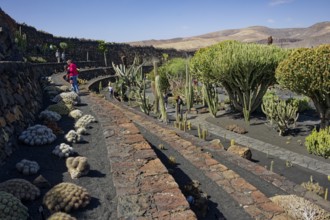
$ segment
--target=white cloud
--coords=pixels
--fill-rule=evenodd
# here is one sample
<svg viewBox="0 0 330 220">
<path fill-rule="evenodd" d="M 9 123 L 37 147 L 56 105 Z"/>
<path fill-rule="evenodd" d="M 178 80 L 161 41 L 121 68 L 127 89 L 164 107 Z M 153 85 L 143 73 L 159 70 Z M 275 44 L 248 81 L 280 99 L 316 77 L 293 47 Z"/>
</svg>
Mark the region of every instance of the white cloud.
<svg viewBox="0 0 330 220">
<path fill-rule="evenodd" d="M 270 6 L 274 6 L 278 5 L 285 4 L 292 2 L 294 0 L 271 0 L 269 4 Z"/>
<path fill-rule="evenodd" d="M 275 23 L 275 20 L 273 19 L 267 19 L 267 22 L 270 23 Z"/>
</svg>

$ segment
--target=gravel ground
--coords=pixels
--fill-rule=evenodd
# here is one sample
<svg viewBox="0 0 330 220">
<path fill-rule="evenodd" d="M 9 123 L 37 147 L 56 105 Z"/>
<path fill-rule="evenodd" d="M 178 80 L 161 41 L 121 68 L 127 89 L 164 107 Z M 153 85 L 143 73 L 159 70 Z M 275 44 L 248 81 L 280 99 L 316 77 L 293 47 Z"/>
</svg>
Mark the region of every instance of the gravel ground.
<svg viewBox="0 0 330 220">
<path fill-rule="evenodd" d="M 115 189 L 112 182 L 112 177 L 110 171 L 110 165 L 107 156 L 107 150 L 105 146 L 103 134 L 99 123 L 92 123 L 92 128 L 88 130 L 88 135 L 84 136 L 84 142 L 79 144 L 71 144 L 79 156 L 87 156 L 91 169 L 87 176 L 80 177 L 80 179 L 72 180 L 65 165 L 65 159 L 60 159 L 51 153 L 56 145 L 65 142 L 64 136 L 69 130 L 73 129 L 74 120 L 66 116 L 62 116 L 62 118 L 58 123 L 59 127 L 64 130 L 64 134 L 59 135 L 54 143 L 47 145 L 33 147 L 21 144 L 18 147 L 3 166 L 0 167 L 0 182 L 13 178 L 20 178 L 32 181 L 40 174 L 48 180 L 51 186 L 55 185 L 62 182 L 69 182 L 74 183 L 87 189 L 92 198 L 90 204 L 84 208 L 70 213 L 79 220 L 96 219 L 102 220 L 107 219 L 116 219 L 116 210 L 117 206 L 115 198 Z M 23 159 L 37 161 L 41 168 L 37 175 L 25 176 L 19 173 L 15 167 L 16 163 Z M 42 199 L 44 195 L 50 188 L 41 189 L 41 196 L 33 202 L 23 202 L 29 209 L 30 219 L 36 220 L 43 219 L 38 210 L 42 203 Z M 87 105 L 83 103 L 77 107 L 86 114 L 93 114 Z M 44 208 L 44 216 L 47 217 L 51 214 Z M 50 101 L 45 100 L 45 108 Z M 82 93 L 82 95 L 82 101 L 84 98 Z M 38 121 L 35 123 L 42 123 Z"/>
</svg>

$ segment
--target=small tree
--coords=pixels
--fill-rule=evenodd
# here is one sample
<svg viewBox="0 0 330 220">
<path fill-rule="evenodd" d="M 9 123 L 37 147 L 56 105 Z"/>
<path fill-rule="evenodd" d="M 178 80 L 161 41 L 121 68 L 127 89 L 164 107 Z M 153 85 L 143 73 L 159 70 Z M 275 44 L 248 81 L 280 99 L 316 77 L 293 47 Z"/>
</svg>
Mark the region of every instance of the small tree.
<svg viewBox="0 0 330 220">
<path fill-rule="evenodd" d="M 322 45 L 315 48 L 296 49 L 291 53 L 289 57 L 280 63 L 276 71 L 276 76 L 278 83 L 294 92 L 308 96 L 312 100 L 321 119 L 321 128 L 324 128 L 330 125 L 330 45 Z"/>
<path fill-rule="evenodd" d="M 62 48 L 65 53 L 66 48 L 67 50 L 68 44 L 65 42 L 60 42 L 59 47 L 60 45 L 61 50 Z"/>
<path fill-rule="evenodd" d="M 104 56 L 104 58 L 105 66 L 109 66 L 107 65 L 107 61 L 106 54 L 108 50 L 107 43 L 104 41 L 101 40 L 97 42 L 99 43 L 98 46 L 98 50 L 102 52 Z"/>
<path fill-rule="evenodd" d="M 262 102 L 262 98 L 269 86 L 275 83 L 275 70 L 278 64 L 285 56 L 285 51 L 280 48 L 273 46 L 269 46 L 257 44 L 252 44 L 242 43 L 235 41 L 225 41 L 205 49 L 203 49 L 196 53 L 192 61 L 193 65 L 192 66 L 194 73 L 205 82 L 220 82 L 226 90 L 235 109 L 243 113 L 246 121 L 249 121 L 250 114 L 258 108 Z"/>
</svg>

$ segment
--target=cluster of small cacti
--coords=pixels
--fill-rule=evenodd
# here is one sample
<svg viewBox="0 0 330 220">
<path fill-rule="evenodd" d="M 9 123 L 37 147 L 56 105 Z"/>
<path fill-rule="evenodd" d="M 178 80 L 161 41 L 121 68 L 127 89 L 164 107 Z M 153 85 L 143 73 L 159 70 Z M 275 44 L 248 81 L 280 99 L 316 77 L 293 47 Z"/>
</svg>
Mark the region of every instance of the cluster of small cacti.
<svg viewBox="0 0 330 220">
<path fill-rule="evenodd" d="M 243 134 L 247 133 L 246 129 L 236 124 L 229 124 L 231 125 L 227 125 L 226 128 L 227 130 L 232 131 L 239 134 Z"/>
<path fill-rule="evenodd" d="M 176 158 L 173 156 L 169 156 L 168 161 L 170 164 L 175 165 L 176 163 Z"/>
<path fill-rule="evenodd" d="M 307 182 L 304 182 L 300 185 L 307 190 L 315 193 L 321 196 L 323 196 L 325 191 L 323 190 L 325 189 L 321 186 L 320 186 L 318 182 L 314 182 L 311 177 L 311 180 Z"/>
<path fill-rule="evenodd" d="M 27 207 L 24 206 L 18 198 L 9 193 L 2 191 L 0 191 L 0 219 L 5 219 L 20 220 L 24 220 L 28 219 L 29 216 Z"/>
<path fill-rule="evenodd" d="M 81 85 L 87 84 L 88 80 L 86 80 L 78 78 L 78 83 Z"/>
<path fill-rule="evenodd" d="M 262 103 L 261 108 L 263 112 L 267 117 L 267 118 L 272 126 L 275 123 L 279 132 L 279 135 L 284 135 L 284 134 L 289 128 L 292 124 L 294 128 L 299 115 L 298 110 L 298 103 L 291 100 L 282 100 L 277 96 L 275 95 L 273 96 L 269 98 L 264 98 Z"/>
<path fill-rule="evenodd" d="M 330 219 L 330 213 L 326 211 L 325 210 L 304 198 L 294 195 L 279 195 L 270 198 L 274 203 L 284 209 L 287 214 L 293 219 L 304 219 L 321 220 Z"/>
<path fill-rule="evenodd" d="M 61 119 L 61 115 L 56 112 L 48 110 L 46 110 L 42 111 L 39 115 L 39 119 L 43 120 L 52 121 L 59 121 Z"/>
<path fill-rule="evenodd" d="M 206 138 L 208 135 L 208 130 L 206 129 L 202 129 L 200 123 L 198 126 L 198 137 L 204 140 L 206 140 Z"/>
<path fill-rule="evenodd" d="M 61 92 L 60 88 L 59 88 L 56 86 L 50 85 L 43 88 L 43 89 L 49 96 L 50 94 L 50 96 L 59 94 Z"/>
<path fill-rule="evenodd" d="M 70 114 L 68 113 L 74 109 L 72 104 L 67 104 L 61 101 L 62 102 L 55 103 L 57 104 L 50 105 L 47 107 L 47 111 L 48 110 L 56 112 L 61 115 L 65 115 Z"/>
<path fill-rule="evenodd" d="M 53 121 L 49 121 L 47 120 L 43 122 L 45 126 L 46 126 L 52 130 L 55 135 L 63 134 L 65 132 L 58 126 L 57 122 Z"/>
<path fill-rule="evenodd" d="M 70 90 L 70 88 L 68 86 L 64 85 L 57 87 L 59 88 L 61 92 L 69 92 Z"/>
<path fill-rule="evenodd" d="M 35 200 L 39 195 L 40 197 L 40 190 L 34 185 L 28 181 L 23 179 L 11 179 L 4 182 L 0 183 L 0 191 L 4 191 L 5 192 L 10 193 L 16 197 L 21 200 Z"/>
<path fill-rule="evenodd" d="M 82 135 L 87 134 L 87 129 L 83 127 L 79 127 L 76 132 L 78 135 Z"/>
<path fill-rule="evenodd" d="M 88 205 L 90 201 L 91 198 L 86 189 L 72 183 L 68 183 L 64 182 L 59 184 L 55 186 L 50 190 L 46 193 L 43 199 L 43 203 L 51 212 L 64 211 L 68 213 L 69 212 L 74 209 L 77 209 L 82 208 Z"/>
<path fill-rule="evenodd" d="M 57 212 L 53 214 L 46 220 L 78 220 L 74 217 L 73 217 L 70 215 L 66 213 L 62 212 Z"/>
<path fill-rule="evenodd" d="M 158 146 L 160 150 L 166 150 L 165 146 L 163 144 L 159 144 Z"/>
<path fill-rule="evenodd" d="M 73 143 L 78 143 L 83 141 L 83 138 L 79 133 L 74 130 L 70 130 L 65 136 L 65 138 L 68 142 Z"/>
<path fill-rule="evenodd" d="M 81 127 L 86 128 L 87 128 L 90 123 L 95 122 L 96 122 L 96 120 L 94 116 L 90 115 L 85 115 L 80 118 L 78 120 L 75 124 L 74 127 L 77 129 Z"/>
<path fill-rule="evenodd" d="M 33 146 L 36 145 L 40 145 L 49 144 L 53 142 L 56 138 L 56 135 L 53 133 L 51 129 L 43 125 L 41 125 L 37 124 L 37 125 L 29 127 L 27 130 L 23 131 L 21 135 L 19 136 L 19 140 L 25 143 L 26 144 Z"/>
<path fill-rule="evenodd" d="M 72 179 L 75 179 L 88 174 L 89 170 L 90 170 L 90 166 L 88 162 L 86 157 L 79 156 L 77 157 L 70 157 L 66 159 L 66 167 L 68 168 L 68 172 L 69 172 Z"/>
<path fill-rule="evenodd" d="M 40 167 L 38 163 L 36 161 L 32 161 L 24 159 L 22 160 L 16 164 L 16 166 L 17 170 L 25 175 L 31 175 L 35 174 L 39 171 Z"/>
<path fill-rule="evenodd" d="M 52 99 L 52 101 L 57 103 L 61 101 L 62 101 L 67 104 L 71 104 L 76 105 L 80 103 L 81 102 L 80 98 L 78 94 L 74 92 L 63 92 L 59 94 Z"/>
<path fill-rule="evenodd" d="M 75 119 L 76 120 L 82 117 L 83 116 L 83 112 L 81 110 L 77 109 L 72 111 L 69 113 L 69 116 Z"/>
<path fill-rule="evenodd" d="M 61 158 L 65 157 L 69 157 L 71 155 L 75 152 L 73 148 L 70 146 L 64 143 L 60 143 L 62 144 L 56 146 L 54 150 L 53 149 L 52 153 L 60 157 Z"/>
</svg>

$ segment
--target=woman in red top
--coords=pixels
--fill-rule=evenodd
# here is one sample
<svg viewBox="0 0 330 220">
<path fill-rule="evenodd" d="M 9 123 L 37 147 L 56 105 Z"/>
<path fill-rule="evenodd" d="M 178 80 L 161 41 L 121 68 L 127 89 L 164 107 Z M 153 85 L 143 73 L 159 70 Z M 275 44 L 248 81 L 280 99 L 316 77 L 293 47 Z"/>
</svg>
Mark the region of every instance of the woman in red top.
<svg viewBox="0 0 330 220">
<path fill-rule="evenodd" d="M 71 85 L 72 83 L 72 88 L 75 93 L 79 94 L 78 79 L 78 72 L 76 64 L 73 63 L 72 60 L 69 59 L 67 62 L 68 65 L 67 70 L 67 75 L 70 80 Z"/>
</svg>

